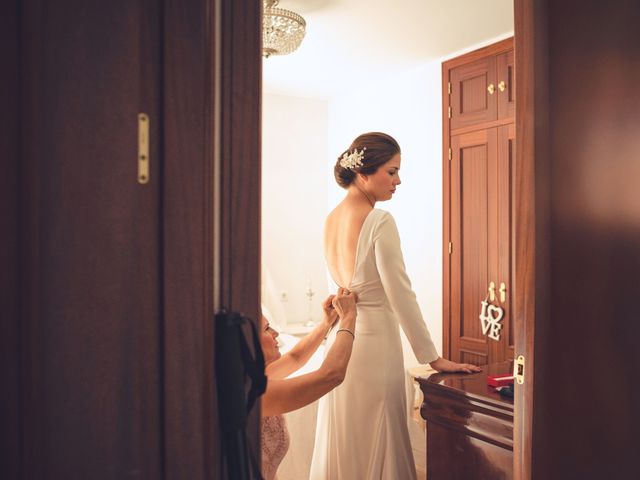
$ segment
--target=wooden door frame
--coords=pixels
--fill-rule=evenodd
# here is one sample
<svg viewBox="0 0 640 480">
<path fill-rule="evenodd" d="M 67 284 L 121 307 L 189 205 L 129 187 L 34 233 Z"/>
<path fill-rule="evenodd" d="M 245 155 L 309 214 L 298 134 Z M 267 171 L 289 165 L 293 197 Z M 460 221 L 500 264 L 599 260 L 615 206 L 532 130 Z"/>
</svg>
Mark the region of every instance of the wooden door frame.
<svg viewBox="0 0 640 480">
<path fill-rule="evenodd" d="M 195 77 L 175 75 L 174 91 L 181 97 L 168 105 L 164 113 L 200 115 L 205 128 L 192 129 L 184 125 L 187 135 L 168 139 L 165 148 L 171 148 L 176 170 L 185 151 L 193 151 L 198 165 L 181 170 L 189 179 L 173 178 L 163 187 L 170 200 L 166 207 L 177 216 L 190 207 L 195 208 L 191 218 L 202 218 L 190 240 L 193 251 L 186 253 L 180 236 L 170 218 L 165 227 L 167 238 L 164 261 L 177 263 L 164 281 L 166 292 L 185 279 L 195 280 L 197 286 L 182 302 L 196 301 L 203 312 L 198 330 L 205 338 L 201 352 L 192 360 L 181 363 L 182 367 L 196 366 L 203 408 L 199 413 L 189 413 L 188 426 L 198 429 L 197 439 L 189 439 L 190 430 L 176 430 L 174 441 L 168 431 L 167 448 L 177 448 L 176 442 L 185 446 L 182 452 L 176 451 L 168 459 L 167 478 L 177 477 L 179 463 L 193 461 L 202 466 L 203 478 L 217 478 L 219 463 L 216 427 L 212 314 L 221 305 L 253 316 L 259 309 L 260 221 L 261 59 L 260 54 L 261 2 L 222 0 L 200 0 L 198 14 L 203 14 L 205 28 L 197 32 L 203 42 L 192 52 L 188 41 L 171 52 L 176 65 L 195 69 Z M 535 314 L 543 315 L 547 304 L 548 270 L 548 246 L 546 242 L 548 219 L 548 183 L 544 175 L 548 168 L 548 104 L 546 0 L 520 0 L 515 2 L 516 92 L 516 135 L 517 139 L 515 248 L 516 296 L 514 303 L 516 355 L 525 354 L 527 382 L 517 387 L 514 433 L 514 478 L 530 479 L 534 407 L 534 354 Z M 8 322 L 9 331 L 18 335 L 22 301 L 16 285 L 22 285 L 20 242 L 22 230 L 18 220 L 22 208 L 17 181 L 6 190 L 10 215 L 5 217 L 7 229 L 2 244 L 20 263 L 6 269 L 8 275 L 2 279 L 7 297 L 4 309 L 16 320 Z M 165 300 L 174 309 L 167 320 L 166 347 L 176 353 L 188 343 L 197 341 L 192 335 L 186 340 L 168 335 L 185 326 L 179 315 L 180 293 L 190 289 L 184 288 Z M 19 141 L 7 135 L 2 147 L 7 153 L 7 185 L 10 178 L 21 179 Z M 172 415 L 184 406 L 176 390 L 179 368 L 167 360 L 172 369 L 164 388 L 169 393 L 164 415 Z M 15 38 L 3 44 L 2 64 L 18 64 L 14 54 L 21 47 Z M 19 104 L 3 110 L 3 124 L 20 121 Z M 9 412 L 20 414 L 19 398 L 6 398 Z M 189 269 L 202 260 L 205 274 L 197 279 Z M 18 2 L 12 2 L 6 21 L 19 18 Z M 181 2 L 167 2 L 165 13 L 179 14 Z M 20 96 L 19 81 L 8 79 L 9 90 Z M 192 25 L 186 20 L 173 34 L 187 33 Z M 255 441 L 260 436 L 254 420 L 250 434 Z M 177 196 L 180 192 L 188 194 L 181 209 Z M 191 97 L 185 94 L 190 86 L 201 94 Z M 195 185 L 202 185 L 198 191 L 189 192 L 185 185 Z M 20 368 L 12 359 L 3 368 Z M 16 33 L 17 28 L 2 29 L 10 36 Z M 10 379 L 5 385 L 19 391 Z M 21 472 L 19 461 L 15 462 L 15 472 Z M 21 425 L 12 425 L 16 433 Z M 177 453 L 187 454 L 181 460 Z"/>
<path fill-rule="evenodd" d="M 532 456 L 535 409 L 535 364 L 544 360 L 535 358 L 535 315 L 545 315 L 548 308 L 549 267 L 548 262 L 549 189 L 548 97 L 547 0 L 514 0 L 514 43 L 516 79 L 516 132 L 515 201 L 514 242 L 515 296 L 513 308 L 515 356 L 525 355 L 525 384 L 516 386 L 514 417 L 514 478 L 525 480 L 532 478 Z M 232 59 L 240 70 L 245 67 L 254 72 L 260 72 L 262 59 L 256 56 L 255 46 L 243 44 L 234 52 L 239 56 Z M 260 125 L 254 130 L 246 129 L 242 140 L 260 144 Z M 260 111 L 260 92 L 244 108 Z M 251 28 L 251 20 L 240 18 L 235 22 L 246 22 L 244 28 Z M 259 150 L 255 157 L 259 159 Z"/>
<path fill-rule="evenodd" d="M 219 440 L 215 380 L 215 334 L 213 315 L 221 309 L 241 312 L 257 322 L 260 310 L 261 95 L 262 87 L 261 26 L 262 3 L 249 0 L 199 0 L 193 3 L 170 0 L 166 2 L 165 19 L 175 19 L 165 51 L 165 83 L 167 90 L 165 94 L 165 232 L 165 348 L 166 352 L 165 372 L 165 421 L 172 426 L 165 442 L 165 465 L 167 478 L 185 478 L 185 462 L 202 466 L 202 478 L 224 478 Z M 260 404 L 250 417 L 247 435 L 254 457 L 259 459 Z M 190 324 L 184 313 L 185 309 L 195 309 L 200 312 L 198 325 Z M 193 375 L 191 395 L 185 395 L 183 376 Z M 194 159 L 193 165 L 184 164 L 187 157 Z M 198 355 L 185 356 L 194 347 Z M 202 29 L 192 35 L 194 24 Z"/>
<path fill-rule="evenodd" d="M 548 237 L 550 192 L 549 165 L 549 117 L 547 24 L 548 20 L 547 0 L 520 0 L 514 2 L 516 93 L 516 140 L 514 250 L 513 260 L 515 267 L 514 332 L 515 356 L 523 355 L 525 359 L 525 381 L 523 385 L 516 384 L 514 411 L 514 478 L 526 480 L 532 478 L 532 453 L 535 435 L 540 426 L 534 427 L 534 419 L 536 415 L 536 398 L 539 392 L 534 387 L 536 368 L 544 359 L 535 355 L 535 339 L 545 337 L 536 327 L 536 317 L 546 318 L 548 312 L 549 270 L 549 241 Z"/>
</svg>

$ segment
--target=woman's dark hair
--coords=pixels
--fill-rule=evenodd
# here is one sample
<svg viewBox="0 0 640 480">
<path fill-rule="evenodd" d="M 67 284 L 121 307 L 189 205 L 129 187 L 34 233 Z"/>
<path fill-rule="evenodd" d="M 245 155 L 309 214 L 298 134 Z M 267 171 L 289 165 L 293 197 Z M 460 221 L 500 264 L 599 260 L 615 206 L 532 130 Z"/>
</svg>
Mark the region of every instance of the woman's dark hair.
<svg viewBox="0 0 640 480">
<path fill-rule="evenodd" d="M 380 166 L 387 162 L 394 156 L 400 152 L 400 147 L 396 140 L 392 137 L 384 133 L 378 132 L 370 132 L 359 135 L 351 144 L 347 150 L 340 154 L 334 167 L 334 175 L 337 182 L 342 188 L 347 188 L 354 182 L 357 172 L 368 175 L 376 172 Z M 361 166 L 353 168 L 345 168 L 340 165 L 341 157 L 352 152 L 356 149 L 360 151 L 364 150 L 364 155 Z"/>
</svg>

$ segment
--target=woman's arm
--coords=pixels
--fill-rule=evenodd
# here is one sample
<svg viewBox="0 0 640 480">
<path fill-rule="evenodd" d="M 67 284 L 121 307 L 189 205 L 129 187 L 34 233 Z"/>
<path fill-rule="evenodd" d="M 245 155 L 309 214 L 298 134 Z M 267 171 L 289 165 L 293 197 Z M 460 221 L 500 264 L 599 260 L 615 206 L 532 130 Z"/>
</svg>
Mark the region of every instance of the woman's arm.
<svg viewBox="0 0 640 480">
<path fill-rule="evenodd" d="M 438 354 L 429 334 L 405 268 L 398 231 L 394 219 L 390 214 L 385 212 L 384 216 L 376 227 L 374 235 L 376 263 L 383 287 L 393 310 L 396 314 L 403 329 L 419 362 L 424 364 L 434 361 L 438 358 Z"/>
<path fill-rule="evenodd" d="M 303 338 L 288 352 L 284 354 L 277 360 L 268 365 L 266 369 L 266 373 L 270 380 L 282 379 L 285 378 L 305 365 L 313 354 L 318 348 L 326 336 L 331 327 L 336 321 L 338 317 L 337 313 L 333 307 L 332 302 L 334 295 L 330 295 L 322 304 L 324 315 L 323 321 L 311 332 Z"/>
<path fill-rule="evenodd" d="M 266 391 L 262 398 L 262 413 L 266 416 L 280 414 L 295 410 L 309 404 L 318 399 L 340 384 L 344 379 L 351 354 L 354 338 L 352 334 L 355 328 L 356 314 L 355 303 L 356 299 L 354 294 L 344 293 L 341 288 L 333 300 L 334 307 L 340 316 L 339 329 L 349 330 L 338 333 L 320 368 L 314 372 L 289 379 L 268 379 Z"/>
<path fill-rule="evenodd" d="M 376 261 L 385 292 L 393 308 L 419 362 L 424 363 L 429 363 L 431 367 L 440 372 L 462 372 L 469 373 L 481 371 L 480 367 L 470 364 L 461 364 L 439 357 L 427 329 L 406 271 L 401 249 L 400 240 L 395 222 L 391 214 L 386 214 L 379 225 L 374 238 L 376 245 Z"/>
</svg>

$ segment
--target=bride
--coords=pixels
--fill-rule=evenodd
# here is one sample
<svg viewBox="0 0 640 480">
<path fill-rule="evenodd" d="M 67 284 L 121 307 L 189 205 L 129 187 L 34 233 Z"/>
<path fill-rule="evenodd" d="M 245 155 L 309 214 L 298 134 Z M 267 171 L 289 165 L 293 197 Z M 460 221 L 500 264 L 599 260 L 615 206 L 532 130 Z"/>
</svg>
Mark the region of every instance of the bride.
<svg viewBox="0 0 640 480">
<path fill-rule="evenodd" d="M 403 329 L 419 362 L 424 363 L 441 372 L 480 372 L 478 366 L 456 363 L 439 357 L 425 324 L 405 270 L 398 232 L 393 218 L 388 212 L 374 208 L 376 202 L 390 200 L 400 184 L 399 170 L 401 162 L 400 147 L 392 137 L 383 133 L 374 132 L 360 135 L 339 158 L 333 170 L 337 183 L 348 191 L 346 196 L 326 218 L 324 243 L 325 255 L 330 274 L 336 284 L 358 294 L 358 319 L 350 364 L 343 383 L 320 400 L 314 452 L 309 477 L 316 480 L 353 479 L 416 479 L 416 474 L 407 424 L 404 363 L 399 328 Z M 327 339 L 328 347 L 336 339 L 333 331 Z"/>
</svg>

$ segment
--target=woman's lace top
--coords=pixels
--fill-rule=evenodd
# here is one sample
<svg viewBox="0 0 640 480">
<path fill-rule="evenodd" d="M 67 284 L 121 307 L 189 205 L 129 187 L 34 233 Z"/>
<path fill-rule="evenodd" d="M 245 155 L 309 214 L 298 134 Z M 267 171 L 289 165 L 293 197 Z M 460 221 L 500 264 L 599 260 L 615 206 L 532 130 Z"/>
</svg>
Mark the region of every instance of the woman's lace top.
<svg viewBox="0 0 640 480">
<path fill-rule="evenodd" d="M 277 470 L 289 447 L 289 436 L 284 417 L 280 415 L 262 417 L 261 423 L 262 435 L 261 445 L 262 457 L 262 472 L 265 480 L 275 480 Z"/>
</svg>

